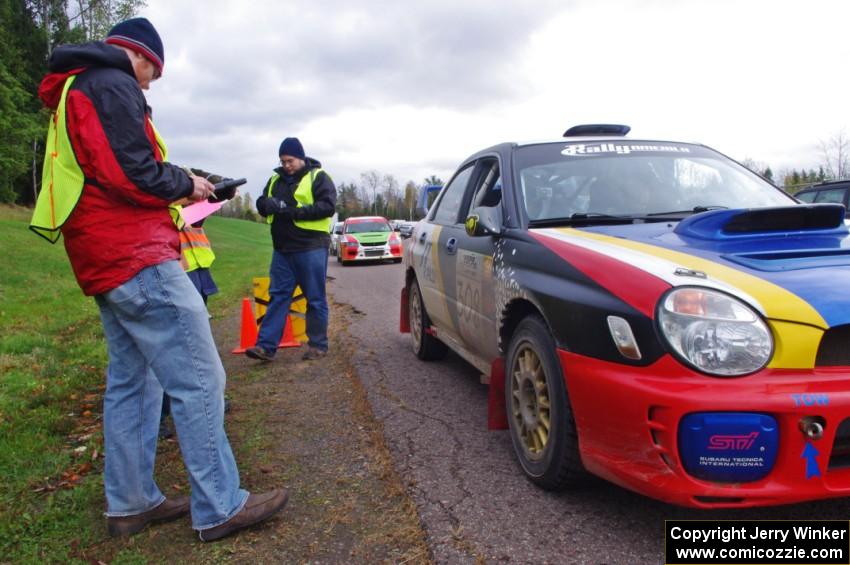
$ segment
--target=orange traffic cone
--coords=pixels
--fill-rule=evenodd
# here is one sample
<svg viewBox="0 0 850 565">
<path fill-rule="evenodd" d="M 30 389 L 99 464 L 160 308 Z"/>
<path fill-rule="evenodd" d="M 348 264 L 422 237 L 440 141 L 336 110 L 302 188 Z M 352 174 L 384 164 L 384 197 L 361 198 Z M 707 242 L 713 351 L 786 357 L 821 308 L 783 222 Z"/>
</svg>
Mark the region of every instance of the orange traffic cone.
<svg viewBox="0 0 850 565">
<path fill-rule="evenodd" d="M 302 345 L 300 341 L 294 339 L 292 328 L 292 316 L 288 314 L 282 338 L 278 346 L 279 348 L 290 347 L 299 347 Z"/>
<path fill-rule="evenodd" d="M 255 320 L 250 298 L 243 298 L 241 318 L 240 343 L 239 347 L 231 352 L 235 354 L 244 353 L 246 349 L 255 345 L 258 333 L 257 325 Z"/>
</svg>

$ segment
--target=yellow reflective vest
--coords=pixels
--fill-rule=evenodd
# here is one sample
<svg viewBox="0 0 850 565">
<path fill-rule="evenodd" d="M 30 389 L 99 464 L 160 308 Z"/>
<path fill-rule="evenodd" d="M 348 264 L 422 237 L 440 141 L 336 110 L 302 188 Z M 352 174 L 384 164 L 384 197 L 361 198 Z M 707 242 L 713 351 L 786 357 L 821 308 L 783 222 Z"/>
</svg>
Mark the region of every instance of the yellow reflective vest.
<svg viewBox="0 0 850 565">
<path fill-rule="evenodd" d="M 203 229 L 199 227 L 196 228 L 186 223 L 179 231 L 179 235 L 181 251 L 181 264 L 185 271 L 189 272 L 201 268 L 209 268 L 215 259 L 210 243 Z"/>
<path fill-rule="evenodd" d="M 312 188 L 315 178 L 322 169 L 310 169 L 309 174 L 305 174 L 300 181 L 294 193 L 294 197 L 298 208 L 312 205 L 314 201 Z M 301 229 L 318 231 L 326 233 L 330 232 L 331 217 L 314 220 L 293 220 L 294 224 Z M 266 197 L 272 197 L 272 190 L 280 175 L 276 173 L 269 180 L 266 190 Z M 274 217 L 273 213 L 266 218 L 267 223 L 272 224 Z"/>
<path fill-rule="evenodd" d="M 76 76 L 70 76 L 65 82 L 57 109 L 53 114 L 50 121 L 45 146 L 45 155 L 42 176 L 42 187 L 37 199 L 30 225 L 30 229 L 54 244 L 60 237 L 60 229 L 65 223 L 79 201 L 85 181 L 85 176 L 76 159 L 67 131 L 65 106 L 68 91 Z"/>
<path fill-rule="evenodd" d="M 52 243 L 58 241 L 61 229 L 68 219 L 79 201 L 85 182 L 85 176 L 77 160 L 67 131 L 66 112 L 66 100 L 68 92 L 77 75 L 72 75 L 65 81 L 59 103 L 50 120 L 45 146 L 45 156 L 43 166 L 41 187 L 29 228 Z M 167 146 L 151 121 L 150 123 L 163 161 L 167 161 Z M 182 219 L 179 215 L 179 207 L 172 206 L 170 212 L 179 230 Z"/>
</svg>

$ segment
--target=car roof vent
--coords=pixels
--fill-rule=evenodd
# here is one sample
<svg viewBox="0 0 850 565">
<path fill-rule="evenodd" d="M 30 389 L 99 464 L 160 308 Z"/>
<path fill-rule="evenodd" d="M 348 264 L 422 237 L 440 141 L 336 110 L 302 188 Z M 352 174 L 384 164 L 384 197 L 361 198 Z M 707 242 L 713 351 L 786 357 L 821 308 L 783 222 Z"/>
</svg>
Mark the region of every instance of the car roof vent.
<svg viewBox="0 0 850 565">
<path fill-rule="evenodd" d="M 631 128 L 627 125 L 609 124 L 584 124 L 573 126 L 564 132 L 563 137 L 603 136 L 624 136 L 628 134 Z"/>
</svg>

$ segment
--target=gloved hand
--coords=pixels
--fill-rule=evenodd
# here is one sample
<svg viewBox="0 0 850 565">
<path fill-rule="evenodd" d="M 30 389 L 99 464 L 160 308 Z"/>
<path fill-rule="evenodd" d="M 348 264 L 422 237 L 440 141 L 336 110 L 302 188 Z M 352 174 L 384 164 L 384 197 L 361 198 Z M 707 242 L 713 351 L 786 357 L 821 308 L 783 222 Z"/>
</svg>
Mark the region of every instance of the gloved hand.
<svg viewBox="0 0 850 565">
<path fill-rule="evenodd" d="M 266 208 L 269 214 L 280 214 L 284 212 L 287 208 L 285 202 L 281 199 L 275 197 L 271 197 L 266 199 Z"/>
<path fill-rule="evenodd" d="M 277 213 L 278 215 L 288 219 L 293 219 L 297 217 L 297 208 L 293 207 L 285 207 Z"/>
<path fill-rule="evenodd" d="M 258 200 L 257 207 L 259 213 L 264 216 L 269 216 L 275 214 L 282 215 L 285 217 L 292 217 L 294 208 L 286 206 L 285 202 L 278 198 L 272 197 L 262 199 Z"/>
<path fill-rule="evenodd" d="M 215 197 L 216 201 L 230 200 L 235 197 L 238 187 L 234 186 L 227 189 L 216 190 Z M 229 178 L 222 178 L 215 183 L 226 181 L 233 180 Z"/>
<path fill-rule="evenodd" d="M 264 217 L 269 216 L 272 212 L 269 210 L 268 199 L 263 198 L 256 200 L 256 207 L 259 214 Z"/>
</svg>

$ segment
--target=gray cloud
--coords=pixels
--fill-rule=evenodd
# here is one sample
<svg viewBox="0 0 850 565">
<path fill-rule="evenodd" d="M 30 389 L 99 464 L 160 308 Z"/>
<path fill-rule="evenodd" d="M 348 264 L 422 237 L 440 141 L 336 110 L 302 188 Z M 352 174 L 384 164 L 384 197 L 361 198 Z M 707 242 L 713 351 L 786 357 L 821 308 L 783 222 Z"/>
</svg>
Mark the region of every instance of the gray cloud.
<svg viewBox="0 0 850 565">
<path fill-rule="evenodd" d="M 223 119 L 246 126 L 267 126 L 270 122 L 297 128 L 303 121 L 351 108 L 380 106 L 399 102 L 418 107 L 427 106 L 455 109 L 476 109 L 493 101 L 520 96 L 531 86 L 518 84 L 511 68 L 530 36 L 562 2 L 538 2 L 533 10 L 523 3 L 476 2 L 423 4 L 412 7 L 402 2 L 373 2 L 364 8 L 341 2 L 300 2 L 289 8 L 292 18 L 282 17 L 279 8 L 269 8 L 268 17 L 251 3 L 244 6 L 255 14 L 254 19 L 234 23 L 227 34 L 219 23 L 214 34 L 194 34 L 182 47 L 190 64 L 189 72 L 174 78 L 166 88 L 169 95 L 180 95 L 184 103 L 170 106 L 165 115 L 170 119 L 179 117 L 209 132 L 222 128 Z M 339 22 L 353 21 L 350 28 Z"/>
<path fill-rule="evenodd" d="M 299 134 L 310 121 L 353 109 L 372 109 L 401 104 L 413 107 L 471 111 L 523 96 L 532 85 L 520 84 L 512 68 L 532 35 L 556 10 L 565 8 L 563 3 L 547 0 L 533 3 L 487 1 L 409 3 L 377 1 L 355 4 L 345 2 L 304 0 L 296 2 L 208 3 L 201 6 L 192 3 L 152 4 L 152 18 L 166 42 L 166 77 L 154 86 L 150 97 L 158 124 L 166 124 L 175 159 L 232 175 L 251 175 L 252 186 L 260 183 L 270 174 L 279 140 L 285 135 Z M 457 161 L 440 158 L 402 164 L 405 169 L 449 175 L 444 169 Z M 351 132 L 351 141 L 336 142 L 334 154 L 357 149 L 361 145 L 360 132 Z M 342 169 L 336 177 L 356 179 L 360 171 Z M 381 168 L 382 163 L 362 163 L 362 169 Z M 387 163 L 384 172 L 397 173 Z M 180 22 L 194 22 L 188 28 Z M 159 9 L 163 17 L 154 19 Z"/>
<path fill-rule="evenodd" d="M 149 95 L 158 125 L 170 143 L 174 159 L 251 179 L 251 186 L 261 185 L 274 166 L 276 149 L 283 135 L 299 135 L 339 181 L 358 180 L 360 171 L 374 169 L 393 174 L 402 182 L 434 174 L 447 178 L 459 161 L 476 149 L 511 138 L 556 135 L 576 122 L 613 121 L 632 124 L 634 135 L 660 133 L 666 137 L 704 140 L 724 151 L 763 160 L 774 158 L 811 166 L 808 145 L 840 128 L 846 122 L 843 98 L 845 78 L 840 72 L 849 49 L 841 31 L 850 9 L 844 0 L 803 4 L 789 0 L 755 0 L 747 3 L 711 0 L 528 1 L 442 0 L 419 2 L 308 0 L 261 0 L 249 2 L 149 0 L 145 13 L 159 29 L 166 46 L 166 78 L 155 84 Z M 830 88 L 812 89 L 777 88 L 776 79 L 802 67 L 812 76 L 831 77 Z M 794 30 L 794 42 L 777 41 L 776 30 Z M 771 14 L 771 26 L 763 25 L 766 13 Z"/>
</svg>

